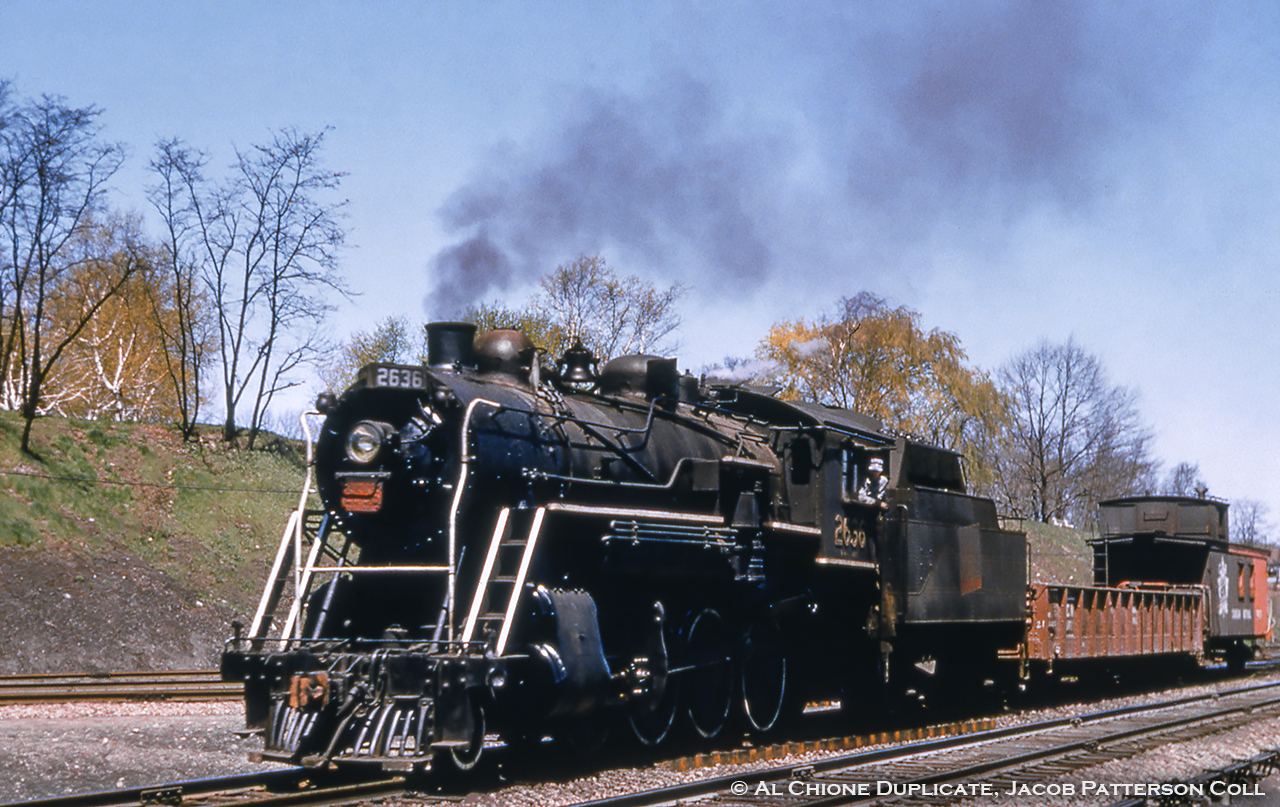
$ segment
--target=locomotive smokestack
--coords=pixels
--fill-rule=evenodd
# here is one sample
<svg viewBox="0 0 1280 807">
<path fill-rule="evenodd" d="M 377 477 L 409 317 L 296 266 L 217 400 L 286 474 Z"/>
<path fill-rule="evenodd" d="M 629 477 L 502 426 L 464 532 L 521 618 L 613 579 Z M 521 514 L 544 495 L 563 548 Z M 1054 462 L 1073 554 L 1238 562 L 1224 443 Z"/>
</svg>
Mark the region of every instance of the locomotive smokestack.
<svg viewBox="0 0 1280 807">
<path fill-rule="evenodd" d="M 436 322 L 427 325 L 427 362 L 429 366 L 444 369 L 453 369 L 475 366 L 474 351 L 474 339 L 477 328 L 475 324 L 460 322 Z"/>
</svg>

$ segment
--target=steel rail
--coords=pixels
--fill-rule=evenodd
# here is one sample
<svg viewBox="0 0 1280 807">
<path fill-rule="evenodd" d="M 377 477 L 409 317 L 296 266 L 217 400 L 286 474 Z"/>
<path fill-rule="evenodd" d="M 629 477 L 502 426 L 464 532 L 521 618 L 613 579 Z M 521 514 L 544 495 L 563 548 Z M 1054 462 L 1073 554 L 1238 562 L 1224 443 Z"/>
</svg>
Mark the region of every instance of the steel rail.
<svg viewBox="0 0 1280 807">
<path fill-rule="evenodd" d="M 922 757 L 930 753 L 988 745 L 1004 740 L 1046 733 L 1059 728 L 1098 724 L 1134 715 L 1151 714 L 1193 704 L 1269 693 L 1266 703 L 1280 705 L 1280 682 L 1241 687 L 1216 693 L 1211 699 L 1201 695 L 1179 697 L 1162 703 L 1133 705 L 1015 727 L 982 731 L 966 736 L 930 740 L 906 746 L 846 754 L 807 764 L 787 765 L 586 803 L 614 807 L 671 803 L 681 799 L 713 797 L 738 781 L 753 788 L 759 784 L 827 774 L 849 774 L 852 769 Z M 248 804 L 277 807 L 328 804 L 344 804 L 406 792 L 406 781 L 397 777 L 357 781 L 333 779 L 313 769 L 291 769 L 154 785 L 109 792 L 78 794 L 4 805 L 0 807 L 124 807 L 128 805 L 181 803 L 184 797 L 201 795 L 203 804 Z M 967 767 L 900 781 L 909 783 L 972 777 L 1020 764 L 1163 730 L 1171 726 L 1211 720 L 1216 716 L 1254 710 L 1260 705 L 1254 702 L 1213 709 L 1209 713 L 1123 729 L 1110 735 L 1079 738 L 1040 751 L 1006 756 Z M 833 799 L 788 802 L 811 807 L 856 801 L 845 796 Z M 303 788 L 303 781 L 315 782 L 330 778 L 328 786 Z M 205 799 L 206 794 L 226 794 L 216 802 Z M 753 798 L 752 803 L 767 804 L 767 800 Z"/>
<path fill-rule="evenodd" d="M 119 700 L 227 700 L 242 697 L 243 685 L 237 682 L 223 682 L 215 671 L 177 671 L 173 672 L 124 672 L 97 674 L 58 674 L 8 675 L 0 676 L 0 704 Z"/>
<path fill-rule="evenodd" d="M 1196 717 L 1181 717 L 1159 724 L 1125 729 L 1110 736 L 1092 737 L 1055 745 L 1042 751 L 1008 755 L 997 760 L 914 778 L 900 780 L 902 784 L 927 784 L 975 777 L 1037 760 L 1059 757 L 1074 750 L 1089 749 L 1143 734 L 1166 731 L 1195 722 L 1206 723 L 1226 715 L 1251 711 L 1262 705 L 1280 706 L 1280 682 L 1246 686 L 1218 693 L 1208 699 L 1203 695 L 1186 696 L 1158 703 L 1132 705 L 1080 715 L 914 743 L 908 745 L 839 755 L 816 761 L 745 771 L 695 782 L 579 803 L 576 807 L 650 807 L 689 799 L 710 800 L 721 794 L 736 798 L 731 789 L 736 784 L 746 786 L 749 793 L 754 793 L 758 786 L 786 782 L 792 779 L 845 772 L 880 764 L 893 763 L 940 752 L 987 746 L 997 742 L 1045 734 L 1061 729 L 1104 723 L 1147 713 L 1154 713 L 1268 691 L 1275 693 L 1262 704 L 1256 702 L 1214 709 Z M 818 807 L 872 800 L 842 795 L 836 797 L 810 800 L 787 799 L 787 804 Z M 766 805 L 766 800 L 752 799 L 753 804 Z"/>
<path fill-rule="evenodd" d="M 39 679 L 104 679 L 137 678 L 201 678 L 216 679 L 219 674 L 218 670 L 200 669 L 201 670 L 118 671 L 76 673 L 72 672 L 27 673 L 15 674 L 0 674 L 0 684 L 11 681 L 23 681 Z"/>
<path fill-rule="evenodd" d="M 1016 770 L 1035 763 L 1062 760 L 1070 755 L 1085 752 L 1117 759 L 1133 756 L 1148 749 L 1137 745 L 1128 750 L 1106 750 L 1106 746 L 1114 746 L 1141 738 L 1167 737 L 1189 727 L 1211 725 L 1227 717 L 1268 707 L 1280 707 L 1280 694 L 1260 703 L 1249 702 L 1241 705 L 1210 709 L 1206 712 L 1137 724 L 1098 735 L 1090 735 L 1050 745 L 979 761 L 935 773 L 900 780 L 898 784 L 905 786 L 923 786 L 972 781 L 1002 771 Z M 855 801 L 871 801 L 875 799 L 850 799 L 846 796 L 804 802 L 805 807 L 830 807 Z M 1078 770 L 1102 763 L 1102 759 L 1091 757 L 1076 765 L 1065 763 L 1068 769 Z M 891 803 L 910 796 L 877 801 L 875 803 Z M 997 784 L 1006 786 L 1020 783 L 1015 779 Z M 1222 729 L 1216 729 L 1205 733 L 1213 735 Z"/>
<path fill-rule="evenodd" d="M 317 782 L 317 772 L 308 769 L 291 768 L 221 777 L 154 784 L 117 790 L 74 794 L 20 802 L 4 803 L 0 807 L 131 807 L 143 805 L 180 804 L 189 797 L 199 797 L 202 807 L 217 807 L 221 805 L 251 805 L 255 807 L 304 807 L 364 803 L 365 799 L 378 798 L 406 792 L 405 778 L 383 776 L 365 779 L 335 779 Z"/>
</svg>

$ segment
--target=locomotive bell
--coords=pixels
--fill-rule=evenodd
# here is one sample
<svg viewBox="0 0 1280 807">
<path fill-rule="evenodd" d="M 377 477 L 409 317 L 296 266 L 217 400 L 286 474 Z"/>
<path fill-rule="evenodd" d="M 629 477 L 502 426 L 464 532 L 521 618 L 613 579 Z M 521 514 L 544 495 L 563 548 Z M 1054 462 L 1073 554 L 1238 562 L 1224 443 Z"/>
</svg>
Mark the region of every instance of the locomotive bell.
<svg viewBox="0 0 1280 807">
<path fill-rule="evenodd" d="M 558 366 L 558 374 L 561 382 L 576 389 L 586 389 L 594 385 L 598 379 L 596 369 L 597 361 L 593 353 L 578 339 L 563 355 Z"/>
</svg>

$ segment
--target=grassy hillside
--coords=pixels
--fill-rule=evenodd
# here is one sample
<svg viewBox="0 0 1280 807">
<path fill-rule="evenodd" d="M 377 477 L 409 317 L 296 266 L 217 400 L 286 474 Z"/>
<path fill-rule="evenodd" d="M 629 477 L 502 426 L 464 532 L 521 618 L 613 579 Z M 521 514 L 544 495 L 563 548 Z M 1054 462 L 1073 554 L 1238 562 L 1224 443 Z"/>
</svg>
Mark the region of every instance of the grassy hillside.
<svg viewBox="0 0 1280 807">
<path fill-rule="evenodd" d="M 34 458 L 18 453 L 21 420 L 11 412 L 0 416 L 0 546 L 72 552 L 123 551 L 182 579 L 212 599 L 246 607 L 258 592 L 263 563 L 269 563 L 289 509 L 296 504 L 304 463 L 297 449 L 281 440 L 272 441 L 273 450 L 233 450 L 214 440 L 184 443 L 173 428 L 160 425 L 41 419 L 33 431 Z"/>
<path fill-rule="evenodd" d="M 296 447 L 284 441 L 270 440 L 271 450 L 234 450 L 213 439 L 185 443 L 171 426 L 111 423 L 46 418 L 36 422 L 32 443 L 36 458 L 19 453 L 20 418 L 0 411 L 0 561 L 8 571 L 0 580 L 0 603 L 11 631 L 0 632 L 0 673 L 38 669 L 91 669 L 206 666 L 215 660 L 232 618 L 252 613 L 289 511 L 296 503 L 305 464 Z"/>
<path fill-rule="evenodd" d="M 1092 550 L 1085 541 L 1091 535 L 1072 528 L 1027 521 L 1020 526 L 1028 533 L 1029 581 L 1069 582 L 1088 586 L 1092 581 Z"/>
</svg>

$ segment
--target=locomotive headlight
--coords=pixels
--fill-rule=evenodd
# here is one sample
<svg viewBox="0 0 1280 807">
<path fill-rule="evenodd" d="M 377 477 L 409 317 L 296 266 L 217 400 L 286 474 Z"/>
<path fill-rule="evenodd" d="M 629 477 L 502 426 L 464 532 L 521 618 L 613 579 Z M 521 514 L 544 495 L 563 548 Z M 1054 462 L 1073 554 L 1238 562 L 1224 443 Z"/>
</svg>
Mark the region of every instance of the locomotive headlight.
<svg viewBox="0 0 1280 807">
<path fill-rule="evenodd" d="M 368 464 L 374 461 L 388 440 L 389 436 L 389 428 L 384 424 L 371 421 L 361 421 L 352 428 L 347 438 L 346 447 L 346 454 L 353 461 L 360 464 Z"/>
</svg>

